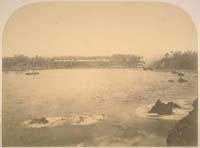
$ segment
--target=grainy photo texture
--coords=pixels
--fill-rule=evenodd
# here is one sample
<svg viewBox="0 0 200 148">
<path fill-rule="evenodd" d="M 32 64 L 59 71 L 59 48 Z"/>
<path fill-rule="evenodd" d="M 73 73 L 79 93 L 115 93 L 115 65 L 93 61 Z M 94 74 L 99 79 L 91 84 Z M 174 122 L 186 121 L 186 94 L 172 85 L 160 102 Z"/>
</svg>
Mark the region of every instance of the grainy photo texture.
<svg viewBox="0 0 200 148">
<path fill-rule="evenodd" d="M 173 5 L 157 2 L 63 2 L 54 1 L 29 4 L 17 9 L 9 18 L 3 31 L 2 82 L 2 146 L 25 147 L 75 146 L 81 147 L 88 146 L 197 146 L 197 100 L 198 96 L 197 51 L 197 33 L 191 17 L 182 9 Z"/>
</svg>

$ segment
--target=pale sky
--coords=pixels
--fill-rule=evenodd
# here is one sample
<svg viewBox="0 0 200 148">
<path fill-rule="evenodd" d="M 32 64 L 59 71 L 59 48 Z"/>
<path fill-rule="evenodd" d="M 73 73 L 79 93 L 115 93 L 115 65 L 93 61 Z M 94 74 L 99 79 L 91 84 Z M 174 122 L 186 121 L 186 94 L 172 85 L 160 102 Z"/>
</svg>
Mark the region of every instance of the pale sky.
<svg viewBox="0 0 200 148">
<path fill-rule="evenodd" d="M 153 2 L 131 2 L 127 3 L 113 2 L 103 2 L 99 3 L 95 2 L 44 2 L 42 3 L 30 4 L 19 9 L 12 14 L 9 19 L 3 33 L 3 56 L 11 56 L 15 54 L 23 54 L 29 56 L 39 55 L 44 56 L 85 55 L 83 56 L 92 55 L 130 54 L 135 54 L 144 56 L 146 58 L 151 58 L 172 50 L 190 50 L 197 51 L 197 34 L 193 23 L 189 15 L 179 8 L 168 4 Z"/>
</svg>

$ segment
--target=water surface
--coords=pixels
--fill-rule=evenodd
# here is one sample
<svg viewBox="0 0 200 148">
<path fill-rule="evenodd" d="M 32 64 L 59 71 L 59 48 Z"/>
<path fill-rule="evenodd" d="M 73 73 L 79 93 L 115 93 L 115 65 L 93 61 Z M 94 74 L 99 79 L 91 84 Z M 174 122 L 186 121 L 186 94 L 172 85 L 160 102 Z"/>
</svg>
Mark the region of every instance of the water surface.
<svg viewBox="0 0 200 148">
<path fill-rule="evenodd" d="M 119 69 L 76 69 L 54 70 L 41 70 L 39 75 L 32 76 L 28 76 L 23 72 L 3 72 L 3 145 L 6 146 L 165 146 L 167 133 L 175 124 L 181 118 L 191 109 L 191 105 L 193 101 L 197 96 L 197 74 L 189 71 L 184 71 L 184 78 L 188 80 L 188 83 L 182 83 L 177 82 L 178 76 L 169 72 L 145 71 L 138 69 Z M 182 114 L 174 116 L 167 116 L 159 118 L 149 118 L 146 113 L 148 109 L 157 99 L 164 101 L 174 101 L 183 107 Z M 71 120 L 54 126 L 47 126 L 39 128 L 27 127 L 22 123 L 37 117 L 45 117 L 54 120 L 62 118 L 70 118 Z M 75 121 L 75 117 L 84 116 L 90 124 L 73 124 L 72 120 Z M 169 78 L 176 81 L 173 83 L 168 83 Z M 100 120 L 94 120 L 100 116 L 104 117 Z"/>
</svg>

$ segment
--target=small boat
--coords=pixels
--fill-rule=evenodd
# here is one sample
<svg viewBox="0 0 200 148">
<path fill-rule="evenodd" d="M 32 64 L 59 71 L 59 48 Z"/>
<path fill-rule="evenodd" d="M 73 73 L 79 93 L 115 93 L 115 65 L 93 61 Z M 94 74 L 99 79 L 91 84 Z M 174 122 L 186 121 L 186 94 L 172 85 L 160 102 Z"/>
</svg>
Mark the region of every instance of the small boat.
<svg viewBox="0 0 200 148">
<path fill-rule="evenodd" d="M 38 75 L 40 73 L 38 72 L 28 72 L 24 74 L 28 75 Z"/>
</svg>

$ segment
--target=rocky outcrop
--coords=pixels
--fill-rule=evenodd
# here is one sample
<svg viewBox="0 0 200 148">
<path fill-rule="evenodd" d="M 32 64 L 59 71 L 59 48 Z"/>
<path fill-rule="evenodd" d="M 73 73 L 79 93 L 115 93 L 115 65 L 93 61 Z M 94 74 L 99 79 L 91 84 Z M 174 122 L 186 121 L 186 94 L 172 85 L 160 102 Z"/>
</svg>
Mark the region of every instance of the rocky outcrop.
<svg viewBox="0 0 200 148">
<path fill-rule="evenodd" d="M 188 81 L 186 80 L 181 77 L 177 80 L 179 81 L 177 82 L 184 83 Z"/>
<path fill-rule="evenodd" d="M 29 124 L 44 124 L 48 123 L 48 120 L 46 118 L 42 117 L 40 118 L 35 118 L 29 122 L 31 123 Z"/>
<path fill-rule="evenodd" d="M 167 146 L 197 146 L 198 138 L 197 140 L 198 130 L 198 110 L 197 108 L 198 104 L 197 99 L 196 99 L 193 104 L 193 110 L 185 117 L 177 123 L 173 129 L 169 131 L 167 139 Z"/>
<path fill-rule="evenodd" d="M 162 102 L 160 101 L 162 100 L 157 100 L 156 104 L 154 105 L 148 113 L 156 113 L 160 115 L 169 115 L 173 114 L 173 108 L 181 108 L 179 105 L 173 102 L 169 102 L 166 104 Z"/>
</svg>

